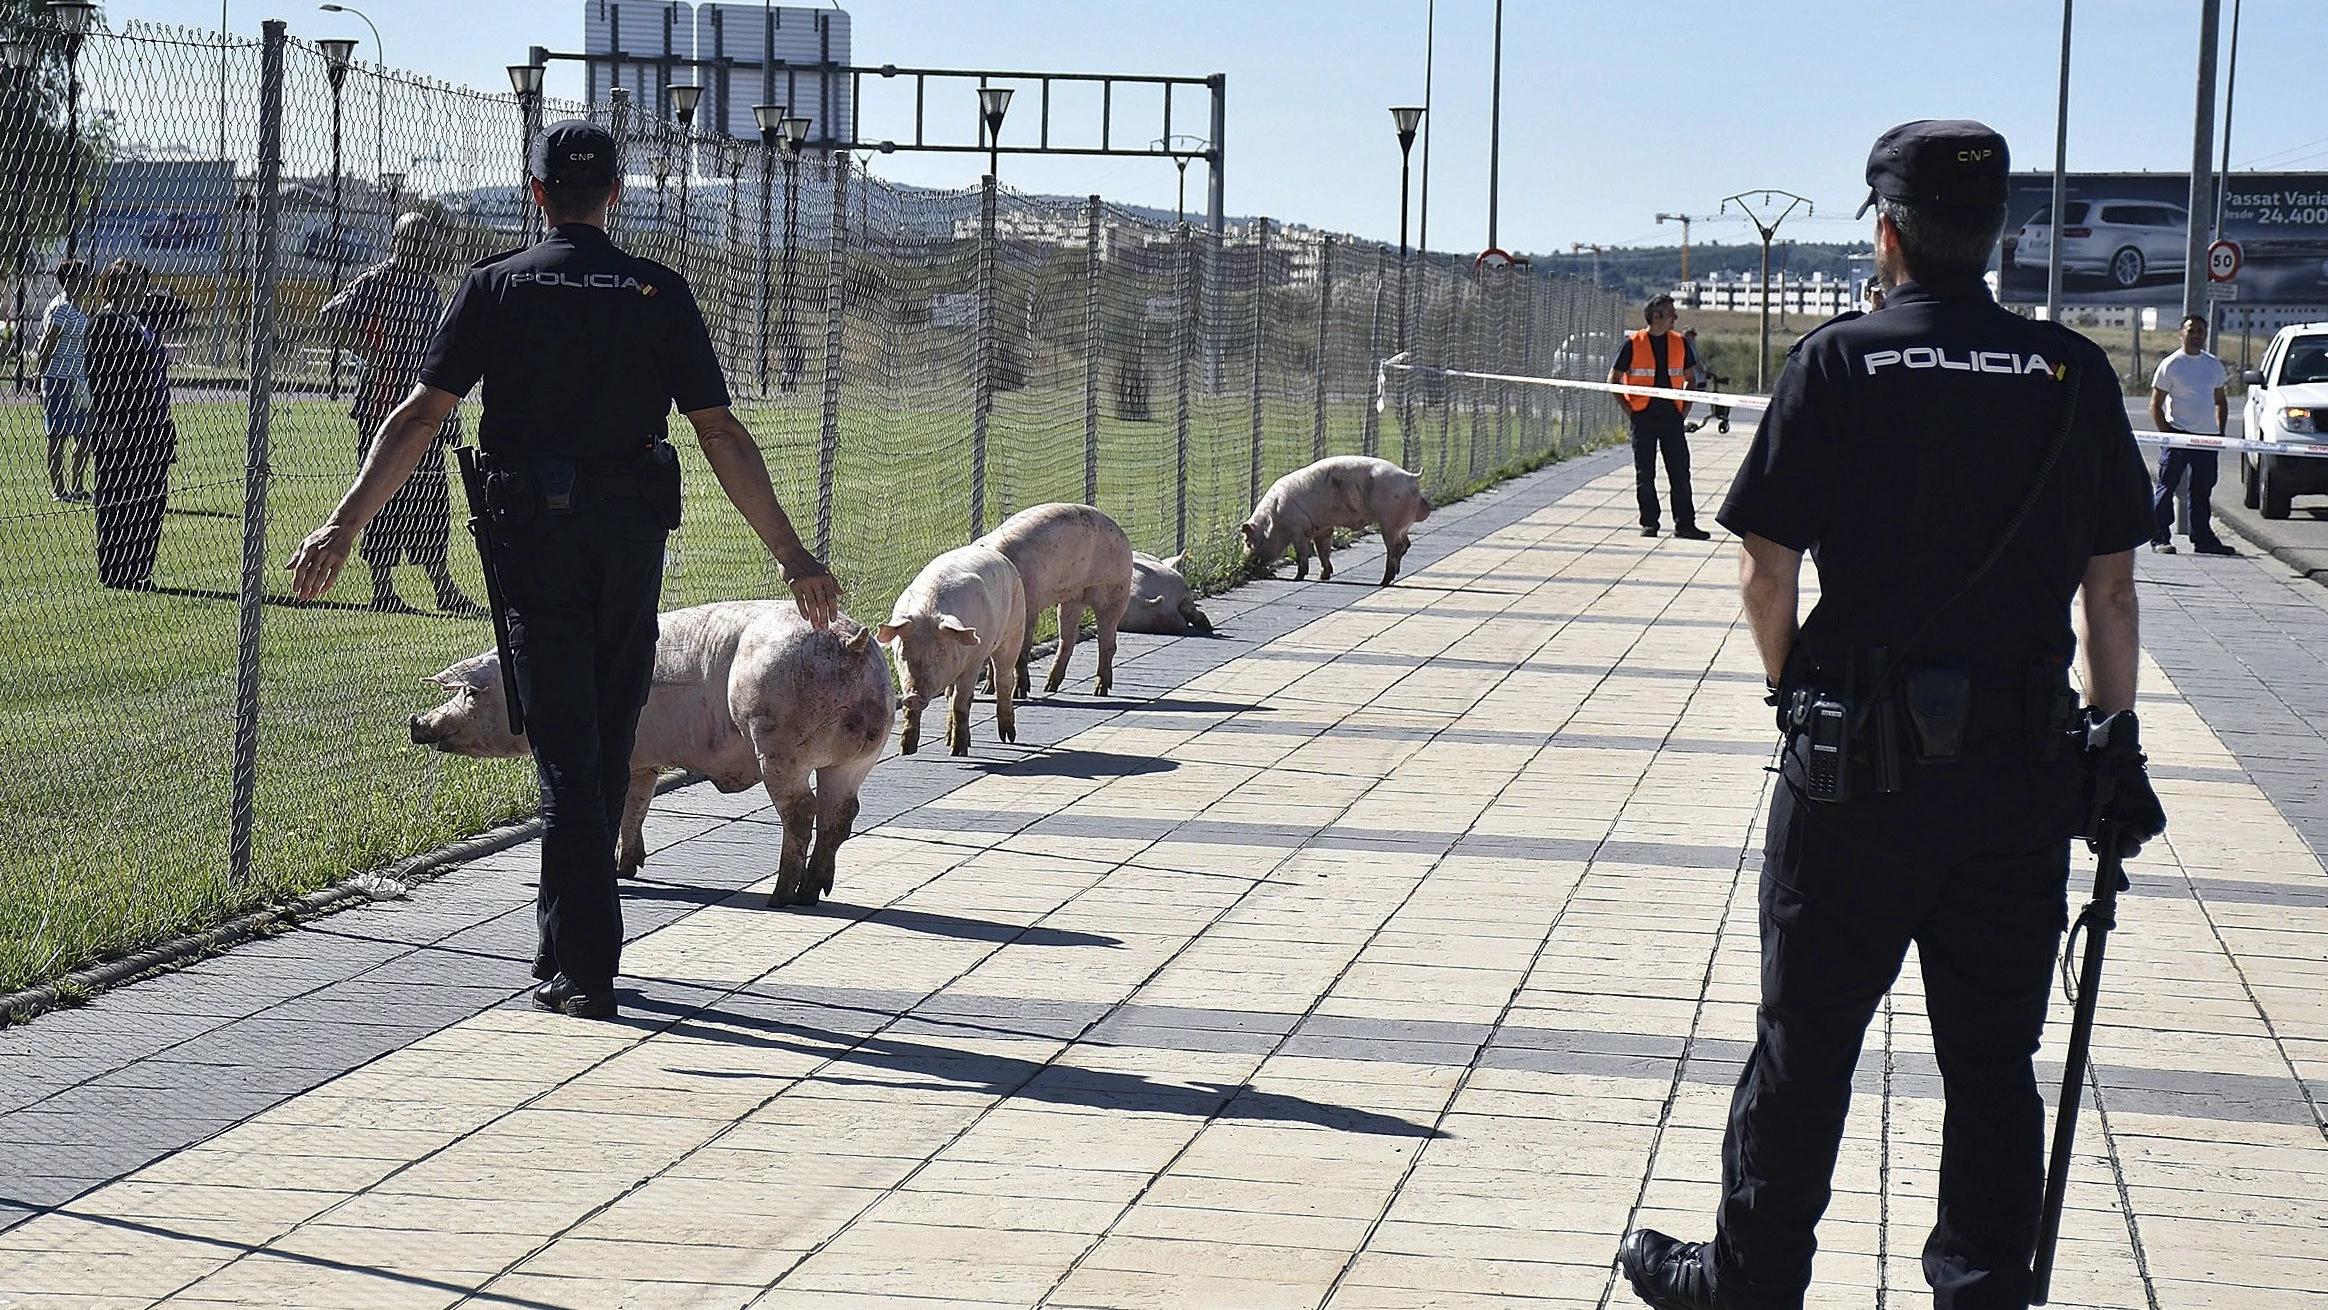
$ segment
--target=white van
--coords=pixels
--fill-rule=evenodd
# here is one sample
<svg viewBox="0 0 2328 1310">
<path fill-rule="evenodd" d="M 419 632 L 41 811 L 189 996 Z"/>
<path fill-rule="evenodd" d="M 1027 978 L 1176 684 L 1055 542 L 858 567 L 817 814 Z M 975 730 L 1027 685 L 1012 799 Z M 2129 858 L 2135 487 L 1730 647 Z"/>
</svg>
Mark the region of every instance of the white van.
<svg viewBox="0 0 2328 1310">
<path fill-rule="evenodd" d="M 2257 367 L 2242 374 L 2247 387 L 2243 413 L 2248 437 L 2257 441 L 2313 448 L 2322 453 L 2314 455 L 2240 455 L 2244 503 L 2267 519 L 2289 518 L 2293 496 L 2328 493 L 2328 322 L 2285 326 L 2274 336 Z"/>
</svg>

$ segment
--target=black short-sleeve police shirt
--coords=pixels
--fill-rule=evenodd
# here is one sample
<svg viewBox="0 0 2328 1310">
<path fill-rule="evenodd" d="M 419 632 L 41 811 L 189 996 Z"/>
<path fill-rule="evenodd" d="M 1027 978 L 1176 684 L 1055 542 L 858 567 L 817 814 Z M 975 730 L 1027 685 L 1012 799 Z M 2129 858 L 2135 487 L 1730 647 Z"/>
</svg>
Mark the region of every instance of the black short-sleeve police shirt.
<svg viewBox="0 0 2328 1310">
<path fill-rule="evenodd" d="M 665 419 L 674 406 L 683 413 L 726 405 L 731 399 L 699 309 L 685 280 L 676 271 L 617 249 L 600 227 L 564 223 L 531 247 L 487 260 L 471 269 L 429 345 L 420 376 L 422 383 L 460 395 L 484 381 L 478 443 L 489 453 L 505 457 L 559 456 L 586 462 L 623 463 L 666 434 Z"/>
<path fill-rule="evenodd" d="M 2152 534 L 2148 473 L 2132 435 L 2114 372 L 2100 348 L 2068 330 L 2022 318 L 1996 305 L 1979 283 L 1932 289 L 1908 282 L 1875 314 L 1845 316 L 1813 332 L 1794 347 L 1718 519 L 1725 527 L 1814 554 L 1821 596 L 1801 634 L 1811 656 L 1826 664 L 1853 648 L 1896 647 L 1939 612 L 1908 658 L 2003 664 L 2039 659 L 2066 660 L 2074 648 L 2068 605 L 2091 557 L 2134 549 Z M 1966 596 L 1941 609 L 2003 535 L 2060 429 L 2071 377 L 2077 379 L 2075 414 L 2059 460 L 2007 552 Z"/>
</svg>

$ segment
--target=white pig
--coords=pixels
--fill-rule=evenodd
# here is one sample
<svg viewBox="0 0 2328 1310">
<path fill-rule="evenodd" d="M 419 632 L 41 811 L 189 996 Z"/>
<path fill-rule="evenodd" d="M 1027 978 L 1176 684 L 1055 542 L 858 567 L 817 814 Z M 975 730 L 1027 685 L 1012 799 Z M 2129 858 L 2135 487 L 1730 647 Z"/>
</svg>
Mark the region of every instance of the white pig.
<svg viewBox="0 0 2328 1310">
<path fill-rule="evenodd" d="M 1134 553 L 1134 592 L 1120 630 L 1165 635 L 1186 635 L 1192 631 L 1209 635 L 1214 631 L 1209 618 L 1201 611 L 1181 571 L 1185 562 L 1185 553 L 1161 560 L 1143 553 Z"/>
<path fill-rule="evenodd" d="M 878 640 L 895 651 L 903 685 L 904 722 L 900 750 L 908 755 L 918 750 L 921 716 L 933 694 L 950 692 L 947 742 L 953 756 L 969 753 L 969 712 L 980 669 L 990 668 L 996 696 L 996 725 L 1002 741 L 1015 741 L 1014 687 L 1027 610 L 1025 591 L 1017 571 L 1008 558 L 986 546 L 975 544 L 941 554 L 931 561 L 896 600 L 889 621 L 876 628 Z"/>
<path fill-rule="evenodd" d="M 884 750 L 895 708 L 888 664 L 873 647 L 871 632 L 843 616 L 826 632 L 816 632 L 787 599 L 715 603 L 661 614 L 653 677 L 631 755 L 629 785 L 616 846 L 617 873 L 629 878 L 645 863 L 642 828 L 660 768 L 676 766 L 704 774 L 724 793 L 763 783 L 779 811 L 784 828 L 774 905 L 811 905 L 832 889 L 837 848 L 848 838 L 859 810 L 858 789 Z M 410 740 L 454 755 L 517 757 L 531 752 L 527 738 L 510 734 L 498 658 L 489 651 L 453 665 L 430 680 L 453 694 L 445 704 L 409 720 Z"/>
<path fill-rule="evenodd" d="M 1296 556 L 1296 579 L 1307 577 L 1310 553 L 1318 555 L 1321 581 L 1334 576 L 1330 555 L 1333 529 L 1378 526 L 1384 538 L 1386 559 L 1382 585 L 1391 583 L 1410 544 L 1412 525 L 1427 518 L 1430 510 L 1418 477 L 1385 460 L 1360 456 L 1341 456 L 1321 460 L 1276 480 L 1239 531 L 1244 537 L 1247 569 L 1257 573 L 1269 571 L 1290 545 Z"/>
<path fill-rule="evenodd" d="M 1016 513 L 977 542 L 1003 553 L 1016 567 L 1025 590 L 1026 615 L 1016 672 L 1022 693 L 1029 684 L 1027 665 L 1036 621 L 1045 609 L 1058 605 L 1059 648 L 1045 684 L 1046 693 L 1059 690 L 1080 631 L 1082 609 L 1089 606 L 1095 618 L 1099 658 L 1097 690 L 1100 695 L 1110 694 L 1118 628 L 1133 592 L 1134 555 L 1128 537 L 1112 517 L 1090 505 L 1048 502 Z"/>
</svg>

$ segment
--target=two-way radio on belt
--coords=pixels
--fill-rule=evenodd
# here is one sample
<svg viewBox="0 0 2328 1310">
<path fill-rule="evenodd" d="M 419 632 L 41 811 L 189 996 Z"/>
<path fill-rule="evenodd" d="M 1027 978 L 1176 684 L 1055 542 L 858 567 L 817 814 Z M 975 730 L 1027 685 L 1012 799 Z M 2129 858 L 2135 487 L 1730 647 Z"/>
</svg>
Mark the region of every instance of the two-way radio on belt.
<svg viewBox="0 0 2328 1310">
<path fill-rule="evenodd" d="M 1386 404 L 1387 376 L 1391 371 L 1428 374 L 1440 377 L 1489 381 L 1609 394 L 1671 399 L 1760 412 L 1769 409 L 1770 396 L 1538 377 L 1456 369 L 1412 363 L 1407 351 L 1378 362 L 1373 405 L 1380 413 Z M 2321 444 L 2268 442 L 2242 438 L 2134 429 L 2137 443 L 2158 448 L 2181 448 L 2296 457 L 2328 458 L 2328 441 Z"/>
</svg>

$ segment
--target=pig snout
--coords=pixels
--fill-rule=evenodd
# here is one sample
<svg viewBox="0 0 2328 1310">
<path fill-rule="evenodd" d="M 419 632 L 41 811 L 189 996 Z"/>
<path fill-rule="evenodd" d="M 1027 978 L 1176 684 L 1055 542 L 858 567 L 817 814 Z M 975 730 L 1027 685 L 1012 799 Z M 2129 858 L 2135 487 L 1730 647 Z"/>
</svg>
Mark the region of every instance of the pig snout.
<svg viewBox="0 0 2328 1310">
<path fill-rule="evenodd" d="M 422 716 L 415 714 L 409 717 L 408 729 L 411 742 L 416 745 L 428 745 L 434 740 L 425 726 Z"/>
<path fill-rule="evenodd" d="M 917 692 L 906 695 L 902 703 L 905 709 L 918 713 L 926 709 L 928 702 L 927 696 Z"/>
</svg>

